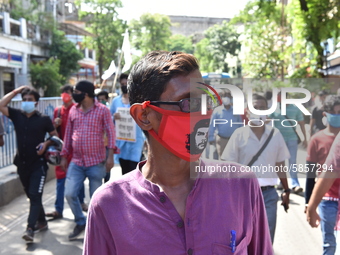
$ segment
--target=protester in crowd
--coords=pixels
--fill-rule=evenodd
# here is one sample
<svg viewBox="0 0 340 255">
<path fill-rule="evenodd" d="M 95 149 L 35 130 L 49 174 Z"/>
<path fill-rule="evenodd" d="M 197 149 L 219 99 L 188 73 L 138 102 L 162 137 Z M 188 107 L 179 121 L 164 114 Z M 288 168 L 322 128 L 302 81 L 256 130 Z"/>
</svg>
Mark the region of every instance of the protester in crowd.
<svg viewBox="0 0 340 255">
<path fill-rule="evenodd" d="M 208 87 L 203 82 L 196 59 L 190 54 L 179 52 L 153 51 L 141 59 L 132 69 L 128 82 L 130 103 L 132 104 L 130 111 L 136 122 L 146 134 L 149 146 L 147 160 L 138 164 L 137 169 L 123 176 L 118 180 L 105 184 L 97 190 L 90 205 L 83 254 L 132 254 L 136 255 L 153 254 L 228 254 L 236 251 L 240 254 L 273 254 L 263 201 L 258 182 L 252 173 L 241 173 L 234 176 L 243 178 L 233 178 L 232 174 L 203 173 L 198 170 L 216 165 L 216 161 L 199 160 L 202 150 L 197 153 L 187 149 L 187 136 L 192 133 L 197 123 L 203 119 L 209 120 L 212 110 L 208 108 L 209 114 L 202 116 L 200 98 Z M 238 171 L 241 165 L 221 162 L 220 167 L 233 166 Z"/>
<path fill-rule="evenodd" d="M 103 90 L 99 92 L 98 92 L 96 96 L 98 101 L 99 102 L 105 105 L 105 106 L 109 108 L 110 107 L 109 102 L 109 95 L 107 91 Z"/>
<path fill-rule="evenodd" d="M 114 125 L 113 125 L 109 109 L 105 106 L 94 99 L 94 84 L 85 80 L 77 83 L 72 97 L 77 104 L 71 108 L 69 115 L 64 138 L 64 145 L 61 154 L 61 166 L 67 173 L 67 177 L 65 187 L 65 196 L 72 211 L 75 217 L 76 226 L 73 231 L 69 236 L 69 240 L 75 240 L 85 228 L 86 219 L 82 211 L 81 205 L 78 198 L 79 191 L 81 188 L 86 177 L 89 178 L 90 198 L 96 189 L 100 186 L 105 175 L 106 171 L 110 171 L 113 166 L 113 150 L 115 143 Z M 106 162 L 106 169 L 104 164 L 106 157 L 103 136 L 106 131 L 108 139 L 108 156 Z M 68 167 L 67 156 L 72 153 L 71 163 Z"/>
<path fill-rule="evenodd" d="M 306 183 L 306 192 L 305 196 L 307 209 L 308 209 L 311 195 L 312 194 L 315 183 L 316 174 L 332 168 L 333 166 L 325 164 L 326 160 L 336 136 L 337 136 L 340 130 L 340 96 L 331 95 L 326 98 L 323 108 L 323 114 L 327 119 L 326 128 L 315 134 L 310 140 L 307 153 L 307 161 L 308 167 Z M 320 200 L 318 200 L 318 208 L 321 220 L 320 222 L 323 239 L 324 254 L 335 254 L 336 246 L 336 238 L 334 234 L 334 226 L 335 228 L 338 212 L 338 205 L 339 195 L 340 179 L 337 179 L 321 196 Z M 316 206 L 314 201 L 313 206 L 313 211 Z M 323 179 L 318 178 L 317 183 Z M 316 192 L 320 192 L 319 188 Z M 319 193 L 315 196 L 319 197 Z"/>
<path fill-rule="evenodd" d="M 71 108 L 74 104 L 72 98 L 73 87 L 69 85 L 66 85 L 61 88 L 61 92 L 62 92 L 61 96 L 63 103 L 63 105 L 54 109 L 54 115 L 53 119 L 54 119 L 53 123 L 58 133 L 59 137 L 63 140 L 65 135 L 66 126 L 69 114 Z M 66 176 L 66 172 L 59 166 L 55 166 L 55 172 L 57 181 L 56 182 L 56 190 L 55 211 L 46 214 L 46 217 L 53 219 L 59 219 L 63 217 L 64 201 L 64 196 Z M 80 201 L 83 211 L 87 211 L 88 208 L 86 203 L 84 201 L 85 195 L 84 184 L 79 193 L 78 197 Z M 67 155 L 68 163 L 70 162 L 72 157 L 72 153 Z"/>
<path fill-rule="evenodd" d="M 116 144 L 120 151 L 120 153 L 115 155 L 119 161 L 122 170 L 122 174 L 125 174 L 135 169 L 142 156 L 142 152 L 145 139 L 142 131 L 140 127 L 139 128 L 135 123 L 136 127 L 136 137 L 135 141 L 121 140 L 116 139 Z M 127 81 L 128 75 L 123 73 L 119 78 L 121 87 L 122 94 L 114 98 L 112 102 L 110 107 L 110 111 L 112 115 L 114 120 L 120 120 L 121 116 L 117 109 L 122 108 L 130 108 L 130 103 L 128 94 L 127 89 Z M 117 129 L 119 128 L 117 125 Z"/>
<path fill-rule="evenodd" d="M 231 92 L 226 93 L 222 94 L 222 99 L 223 105 L 216 107 L 213 113 L 211 120 L 209 131 L 208 142 L 209 140 L 210 145 L 215 145 L 218 156 L 219 160 L 227 144 L 230 138 L 233 133 L 237 128 L 242 126 L 242 119 L 240 115 L 233 115 L 232 99 Z M 218 120 L 216 119 L 229 121 L 225 124 L 215 124 L 213 120 Z"/>
<path fill-rule="evenodd" d="M 104 105 L 109 108 L 110 107 L 109 102 L 109 95 L 107 91 L 103 90 L 99 92 L 98 92 L 96 97 L 97 97 L 98 102 L 102 103 Z M 107 147 L 108 143 L 106 134 L 104 134 L 104 144 L 106 151 L 106 156 L 108 156 L 108 149 Z M 110 170 L 109 172 L 106 172 L 106 174 L 103 180 L 104 180 L 104 183 L 110 180 L 111 174 Z"/>
<path fill-rule="evenodd" d="M 272 96 L 272 91 L 268 90 L 265 92 L 265 99 L 266 99 L 268 104 L 268 108 L 271 108 L 272 104 L 272 98 L 273 94 Z"/>
<path fill-rule="evenodd" d="M 40 96 L 37 91 L 27 86 L 21 86 L 4 96 L 0 103 L 0 112 L 11 119 L 15 128 L 17 140 L 17 146 L 18 150 L 14 160 L 20 180 L 24 188 L 26 194 L 30 202 L 30 206 L 27 223 L 27 229 L 22 237 L 25 241 L 32 242 L 34 239 L 34 233 L 47 229 L 48 227 L 42 202 L 42 197 L 48 166 L 43 154 L 48 146 L 52 142 L 49 140 L 45 141 L 46 132 L 51 136 L 57 136 L 57 133 L 52 123 L 51 119 L 47 116 L 43 115 L 36 109 Z M 8 106 L 13 97 L 21 92 L 22 99 L 21 110 L 12 108 Z"/>
<path fill-rule="evenodd" d="M 298 146 L 300 138 L 296 131 L 296 126 L 295 128 L 296 121 L 301 129 L 304 139 L 302 143 L 305 148 L 307 146 L 307 142 L 305 126 L 304 117 L 302 113 L 299 108 L 292 104 L 288 104 L 286 108 L 286 115 L 282 115 L 281 110 L 281 96 L 279 92 L 278 99 L 278 109 L 268 117 L 272 119 L 276 119 L 277 120 L 272 122 L 274 122 L 275 127 L 279 129 L 283 137 L 290 154 L 288 169 L 290 174 L 292 191 L 297 194 L 302 193 L 303 189 L 300 185 L 297 174 L 298 172 L 296 167 L 296 162 Z M 287 118 L 289 122 L 285 126 L 281 125 L 282 121 L 287 121 Z"/>
<path fill-rule="evenodd" d="M 4 139 L 3 137 L 5 133 L 4 128 L 3 122 L 1 116 L 0 117 L 0 146 L 3 146 L 4 144 Z"/>
<path fill-rule="evenodd" d="M 261 189 L 265 205 L 268 223 L 272 242 L 274 242 L 274 238 L 276 226 L 278 195 L 274 186 L 278 184 L 278 176 L 283 186 L 284 190 L 282 194 L 282 204 L 287 212 L 289 205 L 289 199 L 290 191 L 285 173 L 283 168 L 285 164 L 285 160 L 289 158 L 289 153 L 282 136 L 278 129 L 265 124 L 266 120 L 266 116 L 259 116 L 248 112 L 247 116 L 249 120 L 248 125 L 235 130 L 230 139 L 222 155 L 222 159 L 242 164 L 254 169 L 262 170 L 267 169 L 267 171 L 262 172 L 254 171 L 258 179 Z M 257 94 L 253 94 L 253 105 L 256 110 L 267 110 L 268 107 L 266 98 Z M 275 169 L 281 169 L 282 172 L 275 171 Z"/>
<path fill-rule="evenodd" d="M 324 125 L 322 120 L 324 116 L 323 115 L 323 106 L 325 99 L 328 94 L 325 90 L 323 90 L 318 93 L 318 95 L 319 99 L 317 104 L 315 106 L 312 111 L 312 115 L 310 121 L 310 138 L 314 134 L 321 130 L 326 128 L 326 126 Z"/>
</svg>

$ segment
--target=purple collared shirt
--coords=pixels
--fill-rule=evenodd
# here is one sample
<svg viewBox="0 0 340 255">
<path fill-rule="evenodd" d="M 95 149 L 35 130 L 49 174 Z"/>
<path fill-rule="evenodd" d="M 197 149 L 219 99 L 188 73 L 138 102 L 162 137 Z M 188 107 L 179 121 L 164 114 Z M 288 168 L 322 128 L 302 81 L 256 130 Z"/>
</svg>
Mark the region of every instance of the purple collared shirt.
<svg viewBox="0 0 340 255">
<path fill-rule="evenodd" d="M 268 228 L 267 219 L 262 197 L 258 182 L 254 175 L 248 174 L 247 178 L 200 178 L 196 179 L 194 186 L 187 198 L 184 222 L 172 203 L 164 192 L 160 191 L 158 186 L 145 179 L 140 170 L 143 162 L 138 165 L 137 169 L 125 175 L 120 179 L 106 184 L 97 189 L 92 198 L 88 215 L 83 254 L 88 255 L 112 255 L 116 254 L 123 255 L 143 255 L 150 254 L 173 255 L 189 254 L 200 255 L 217 254 L 245 254 L 268 255 L 273 254 L 272 246 Z M 232 230 L 236 231 L 236 243 L 235 252 L 233 253 L 230 244 Z M 238 164 L 227 162 L 220 162 L 220 165 L 233 165 L 239 168 Z M 209 161 L 201 161 L 202 165 L 210 165 Z"/>
</svg>

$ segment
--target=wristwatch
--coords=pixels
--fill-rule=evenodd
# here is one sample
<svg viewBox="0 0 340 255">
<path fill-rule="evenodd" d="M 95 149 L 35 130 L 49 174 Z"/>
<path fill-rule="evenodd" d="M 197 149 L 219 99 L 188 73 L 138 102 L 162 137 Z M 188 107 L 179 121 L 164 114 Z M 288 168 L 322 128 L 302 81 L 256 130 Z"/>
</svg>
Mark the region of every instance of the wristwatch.
<svg viewBox="0 0 340 255">
<path fill-rule="evenodd" d="M 289 189 L 284 189 L 282 193 L 291 193 L 291 189 L 287 188 Z"/>
</svg>

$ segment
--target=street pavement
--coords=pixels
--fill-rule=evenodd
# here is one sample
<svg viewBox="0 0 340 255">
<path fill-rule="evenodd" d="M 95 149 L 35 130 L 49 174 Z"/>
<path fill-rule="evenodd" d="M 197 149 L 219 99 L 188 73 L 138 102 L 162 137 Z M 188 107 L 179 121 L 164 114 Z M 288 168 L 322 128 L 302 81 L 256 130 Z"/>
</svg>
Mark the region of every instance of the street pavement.
<svg viewBox="0 0 340 255">
<path fill-rule="evenodd" d="M 82 255 L 83 235 L 74 241 L 68 241 L 68 236 L 72 231 L 75 224 L 73 220 L 73 215 L 65 199 L 64 218 L 49 222 L 49 228 L 47 231 L 35 234 L 34 243 L 26 244 L 21 237 L 26 226 L 26 222 L 28 213 L 28 202 L 25 196 L 23 195 L 14 200 L 9 204 L 0 208 L 0 255 L 16 255 L 23 254 L 46 255 L 52 254 L 59 255 Z M 304 212 L 304 200 L 303 193 L 299 195 L 291 194 L 290 201 L 290 208 L 286 214 L 282 206 L 278 205 L 278 215 L 276 232 L 274 246 L 275 255 L 318 255 L 322 254 L 322 240 L 320 228 L 312 229 L 306 221 Z M 55 187 L 55 181 L 53 180 L 45 185 L 43 200 L 46 212 L 54 211 Z M 122 175 L 119 164 L 111 170 L 111 179 L 115 179 Z M 304 163 L 306 155 L 306 151 L 299 147 L 298 156 L 298 163 Z M 88 184 L 86 181 L 86 196 L 85 200 L 89 203 Z M 304 187 L 304 174 L 300 175 L 301 186 Z"/>
</svg>

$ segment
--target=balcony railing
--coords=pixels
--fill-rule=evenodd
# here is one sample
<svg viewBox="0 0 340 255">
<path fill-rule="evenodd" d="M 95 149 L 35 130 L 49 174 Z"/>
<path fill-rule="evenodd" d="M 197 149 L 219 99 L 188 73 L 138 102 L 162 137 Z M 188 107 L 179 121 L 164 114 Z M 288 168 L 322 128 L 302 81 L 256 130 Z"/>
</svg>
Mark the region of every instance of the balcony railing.
<svg viewBox="0 0 340 255">
<path fill-rule="evenodd" d="M 50 36 L 50 32 L 48 31 L 41 31 L 40 27 L 37 25 L 31 23 L 25 19 L 21 18 L 17 20 L 11 18 L 9 13 L 7 12 L 0 12 L 0 33 L 6 34 L 12 36 L 20 37 L 24 39 L 29 39 L 35 42 L 44 43 L 49 43 Z"/>
</svg>

